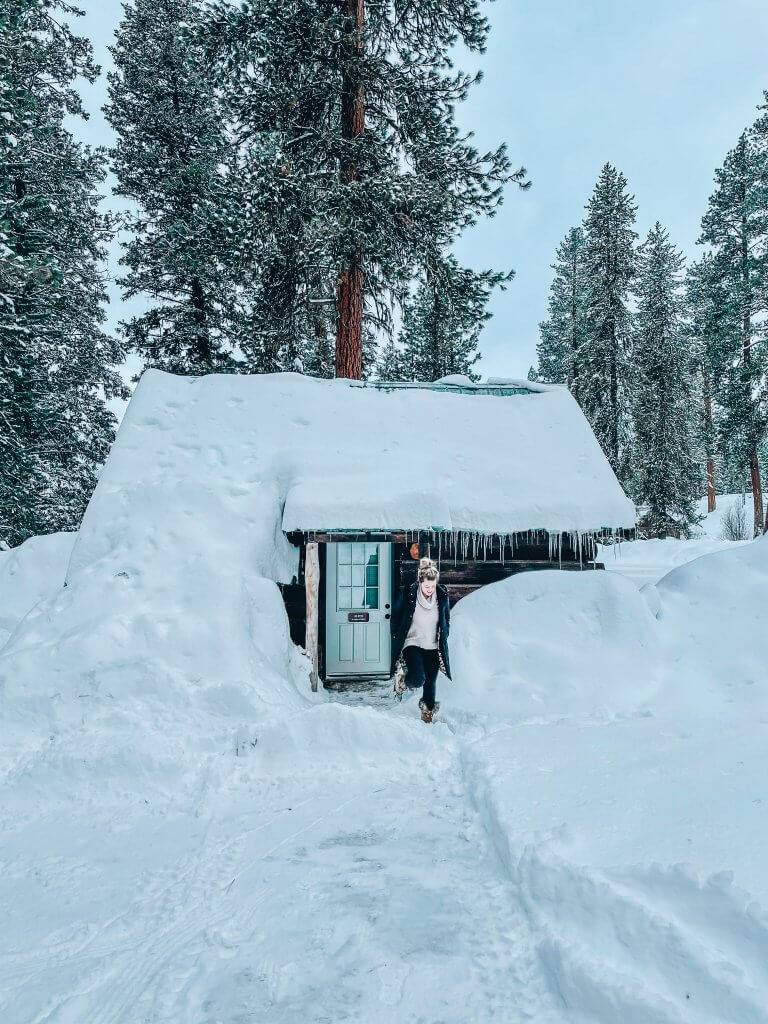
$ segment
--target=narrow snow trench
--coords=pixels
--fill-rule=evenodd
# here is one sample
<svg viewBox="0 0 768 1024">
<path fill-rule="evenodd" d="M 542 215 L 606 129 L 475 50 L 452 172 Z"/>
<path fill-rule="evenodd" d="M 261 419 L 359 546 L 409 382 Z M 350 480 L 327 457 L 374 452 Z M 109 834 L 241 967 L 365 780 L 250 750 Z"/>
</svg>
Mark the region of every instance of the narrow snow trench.
<svg viewBox="0 0 768 1024">
<path fill-rule="evenodd" d="M 16 1000 L 8 1008 L 32 1024 L 247 1024 L 360 1021 L 407 1024 L 555 1021 L 524 917 L 519 911 L 510 882 L 466 790 L 459 738 L 442 725 L 438 728 L 445 745 L 426 744 L 423 755 L 363 768 L 265 778 L 244 763 L 238 778 L 209 789 L 189 834 L 148 867 L 136 848 L 134 878 L 122 862 L 123 888 L 105 887 L 102 907 L 96 878 L 88 909 L 100 923 L 44 952 L 0 957 L 0 987 L 15 987 Z M 382 706 L 382 717 L 402 723 L 402 715 Z M 48 883 L 67 888 L 63 876 Z M 171 849 L 184 851 L 174 861 Z"/>
</svg>

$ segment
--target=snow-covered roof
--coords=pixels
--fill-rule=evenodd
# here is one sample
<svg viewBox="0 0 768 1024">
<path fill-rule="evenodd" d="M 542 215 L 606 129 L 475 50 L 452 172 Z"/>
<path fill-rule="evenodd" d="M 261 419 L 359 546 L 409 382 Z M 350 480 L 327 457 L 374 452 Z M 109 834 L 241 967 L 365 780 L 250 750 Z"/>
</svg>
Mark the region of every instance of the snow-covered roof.
<svg viewBox="0 0 768 1024">
<path fill-rule="evenodd" d="M 557 533 L 633 527 L 636 510 L 622 490 L 579 407 L 565 388 L 504 381 L 521 393 L 493 394 L 481 383 L 476 394 L 431 386 L 402 388 L 341 380 L 316 379 L 293 373 L 245 376 L 222 374 L 190 379 L 150 370 L 144 374 L 132 398 L 83 525 L 85 534 L 107 515 L 125 520 L 146 520 L 155 515 L 195 518 L 215 500 L 238 509 L 237 517 L 250 517 L 254 530 L 294 531 L 430 529 L 506 533 L 538 529 Z M 217 521 L 206 514 L 205 530 L 217 530 Z"/>
</svg>

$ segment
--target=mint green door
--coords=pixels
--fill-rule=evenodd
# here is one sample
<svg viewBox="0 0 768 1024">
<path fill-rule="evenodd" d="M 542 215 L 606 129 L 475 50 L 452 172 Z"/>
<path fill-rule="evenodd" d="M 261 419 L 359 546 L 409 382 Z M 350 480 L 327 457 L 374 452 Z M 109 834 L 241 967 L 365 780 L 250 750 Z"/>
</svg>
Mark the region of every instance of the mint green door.
<svg viewBox="0 0 768 1024">
<path fill-rule="evenodd" d="M 391 618 L 392 545 L 388 542 L 378 543 L 328 543 L 326 554 L 326 677 L 370 675 L 389 676 L 391 646 L 390 622 Z"/>
</svg>

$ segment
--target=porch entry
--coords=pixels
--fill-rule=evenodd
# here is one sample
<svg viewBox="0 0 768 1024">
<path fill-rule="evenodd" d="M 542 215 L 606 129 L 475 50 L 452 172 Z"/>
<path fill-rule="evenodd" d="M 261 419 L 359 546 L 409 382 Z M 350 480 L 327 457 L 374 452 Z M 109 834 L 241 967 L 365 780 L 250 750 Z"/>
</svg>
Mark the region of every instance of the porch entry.
<svg viewBox="0 0 768 1024">
<path fill-rule="evenodd" d="M 392 542 L 375 543 L 328 543 L 326 552 L 325 677 L 389 675 L 391 651 L 392 573 Z"/>
</svg>

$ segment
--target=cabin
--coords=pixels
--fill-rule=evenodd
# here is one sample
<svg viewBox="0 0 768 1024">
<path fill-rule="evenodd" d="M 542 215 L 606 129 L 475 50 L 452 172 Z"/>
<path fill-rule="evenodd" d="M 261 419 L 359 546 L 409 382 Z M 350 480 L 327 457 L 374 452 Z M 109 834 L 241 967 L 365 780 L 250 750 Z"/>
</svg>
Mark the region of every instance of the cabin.
<svg viewBox="0 0 768 1024">
<path fill-rule="evenodd" d="M 555 568 L 594 572 L 596 541 L 634 529 L 636 515 L 581 411 L 566 388 L 497 377 L 476 383 L 462 376 L 424 383 L 317 379 L 294 373 L 181 377 L 149 369 L 141 376 L 82 522 L 69 569 L 123 580 L 141 572 L 150 579 L 162 563 L 184 597 L 213 575 L 219 593 L 242 595 L 242 615 L 248 616 L 248 593 L 257 578 L 271 580 L 279 587 L 291 637 L 312 659 L 312 687 L 340 685 L 349 680 L 387 678 L 390 668 L 392 611 L 397 590 L 414 580 L 419 556 L 435 558 L 453 605 L 478 588 L 518 572 Z M 261 621 L 246 628 L 252 633 L 279 625 Z"/>
<path fill-rule="evenodd" d="M 635 526 L 636 510 L 621 488 L 578 405 L 566 389 L 513 379 L 490 378 L 478 384 L 457 375 L 433 383 L 336 381 L 338 407 L 326 409 L 328 421 L 317 424 L 338 461 L 337 472 L 329 472 L 325 489 L 320 479 L 291 492 L 283 512 L 283 530 L 299 554 L 298 572 L 292 583 L 281 585 L 293 641 L 306 649 L 313 663 L 313 682 L 333 686 L 346 680 L 388 678 L 391 648 L 391 614 L 396 592 L 414 582 L 419 558 L 427 554 L 437 562 L 451 605 L 478 588 L 518 572 L 555 568 L 579 571 L 603 568 L 595 560 L 597 540 L 626 534 Z"/>
</svg>

